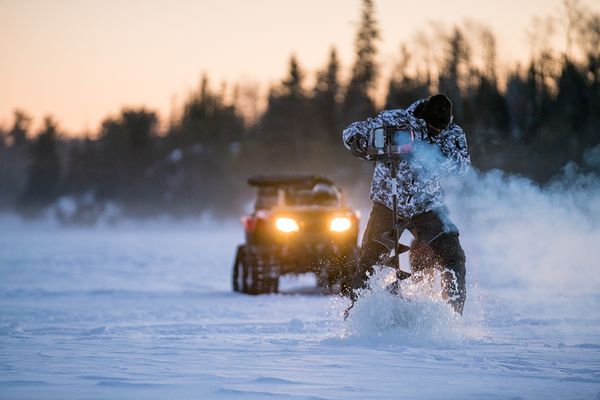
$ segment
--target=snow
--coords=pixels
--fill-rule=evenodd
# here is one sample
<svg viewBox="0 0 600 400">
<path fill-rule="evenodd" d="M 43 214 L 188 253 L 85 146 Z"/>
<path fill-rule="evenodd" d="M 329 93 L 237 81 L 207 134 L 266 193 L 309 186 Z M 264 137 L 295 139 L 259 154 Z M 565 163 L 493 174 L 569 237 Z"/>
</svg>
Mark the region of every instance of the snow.
<svg viewBox="0 0 600 400">
<path fill-rule="evenodd" d="M 448 202 L 467 255 L 469 291 L 463 319 L 458 317 L 434 294 L 415 286 L 405 286 L 406 302 L 382 289 L 388 277 L 383 269 L 371 280 L 374 290 L 359 300 L 346 322 L 341 316 L 348 302 L 340 297 L 319 295 L 309 287 L 314 284 L 314 276 L 287 277 L 282 284 L 286 294 L 247 296 L 230 291 L 230 270 L 236 244 L 242 241 L 242 229 L 237 223 L 206 220 L 202 222 L 129 224 L 116 227 L 64 228 L 52 223 L 24 223 L 13 217 L 0 217 L 0 399 L 400 399 L 539 399 L 598 399 L 600 395 L 600 233 L 600 187 L 593 176 L 584 184 L 571 178 L 568 193 L 561 182 L 544 191 L 524 179 L 492 173 L 471 176 L 449 186 Z"/>
</svg>

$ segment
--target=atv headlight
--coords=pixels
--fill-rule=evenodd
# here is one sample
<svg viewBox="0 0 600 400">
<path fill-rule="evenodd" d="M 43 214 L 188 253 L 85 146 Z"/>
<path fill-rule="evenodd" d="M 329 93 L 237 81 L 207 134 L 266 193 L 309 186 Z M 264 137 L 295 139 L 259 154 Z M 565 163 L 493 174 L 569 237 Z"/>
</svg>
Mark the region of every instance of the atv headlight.
<svg viewBox="0 0 600 400">
<path fill-rule="evenodd" d="M 299 231 L 299 226 L 296 220 L 292 218 L 284 217 L 280 217 L 276 219 L 276 224 L 275 222 L 276 227 L 279 231 L 286 232 L 286 233 L 295 232 Z"/>
<path fill-rule="evenodd" d="M 351 220 L 349 218 L 345 217 L 336 217 L 331 220 L 330 225 L 330 230 L 336 232 L 342 232 L 346 231 L 351 228 L 352 224 Z"/>
</svg>

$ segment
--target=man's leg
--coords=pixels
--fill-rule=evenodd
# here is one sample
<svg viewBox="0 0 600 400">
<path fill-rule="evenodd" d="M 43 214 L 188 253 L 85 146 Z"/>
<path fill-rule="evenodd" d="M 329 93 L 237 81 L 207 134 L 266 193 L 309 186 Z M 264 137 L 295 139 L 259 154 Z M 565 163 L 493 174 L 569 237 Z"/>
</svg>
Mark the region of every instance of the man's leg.
<svg viewBox="0 0 600 400">
<path fill-rule="evenodd" d="M 466 259 L 464 252 L 459 242 L 458 233 L 451 232 L 443 234 L 430 243 L 431 246 L 442 267 L 442 288 L 444 297 L 448 302 L 458 313 L 462 314 L 463 309 L 466 298 L 466 289 L 465 285 L 466 269 L 465 265 Z"/>
<path fill-rule="evenodd" d="M 462 313 L 466 296 L 466 289 L 465 284 L 466 270 L 465 266 L 466 258 L 463 250 L 460 244 L 458 230 L 448 218 L 444 209 L 421 214 L 412 218 L 411 222 L 413 226 L 411 230 L 417 239 L 422 242 L 427 244 L 434 256 L 433 265 L 438 266 L 441 270 L 442 285 L 443 295 L 458 313 Z M 425 268 L 421 264 L 420 268 Z"/>
<path fill-rule="evenodd" d="M 365 231 L 363 235 L 362 243 L 360 251 L 359 260 L 353 283 L 353 289 L 364 288 L 369 274 L 373 272 L 373 266 L 379 262 L 382 255 L 390 252 L 386 247 L 377 241 L 382 235 L 393 228 L 393 224 L 392 211 L 388 208 L 380 203 L 374 202 Z M 350 297 L 354 299 L 354 292 Z"/>
<path fill-rule="evenodd" d="M 419 283 L 426 282 L 433 292 L 434 275 L 433 274 L 437 261 L 434 252 L 429 244 L 415 238 L 411 243 L 409 255 L 409 259 L 412 277 L 412 282 Z"/>
</svg>

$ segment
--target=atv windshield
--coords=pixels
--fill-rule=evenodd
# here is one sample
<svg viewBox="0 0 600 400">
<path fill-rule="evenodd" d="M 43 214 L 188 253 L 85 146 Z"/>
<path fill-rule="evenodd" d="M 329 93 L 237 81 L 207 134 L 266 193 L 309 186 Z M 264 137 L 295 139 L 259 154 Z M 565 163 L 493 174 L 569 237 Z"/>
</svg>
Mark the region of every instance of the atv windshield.
<svg viewBox="0 0 600 400">
<path fill-rule="evenodd" d="M 339 206 L 340 199 L 338 191 L 331 187 L 318 187 L 319 185 L 310 190 L 292 190 L 286 193 L 286 205 L 293 206 Z"/>
<path fill-rule="evenodd" d="M 284 187 L 263 187 L 259 188 L 255 204 L 255 210 L 267 210 L 277 206 L 319 206 L 332 207 L 339 206 L 341 202 L 341 196 L 338 188 L 328 185 L 318 184 L 310 189 L 303 187 L 301 188 L 292 186 Z"/>
</svg>

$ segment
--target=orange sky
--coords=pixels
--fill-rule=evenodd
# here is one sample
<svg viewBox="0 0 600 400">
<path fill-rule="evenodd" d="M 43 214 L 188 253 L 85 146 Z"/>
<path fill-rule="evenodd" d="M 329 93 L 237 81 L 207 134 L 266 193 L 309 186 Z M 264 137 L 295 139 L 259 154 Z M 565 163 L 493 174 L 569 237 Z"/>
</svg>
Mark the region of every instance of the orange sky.
<svg viewBox="0 0 600 400">
<path fill-rule="evenodd" d="M 84 131 L 95 132 L 101 119 L 118 112 L 123 105 L 146 105 L 167 119 L 173 104 L 180 104 L 199 83 L 201 73 L 207 72 L 215 88 L 222 82 L 257 81 L 265 93 L 269 84 L 277 82 L 285 75 L 290 54 L 295 53 L 308 74 L 323 66 L 332 45 L 337 47 L 343 66 L 348 69 L 353 59 L 353 42 L 360 11 L 360 0 L 102 0 L 0 0 L 0 126 L 6 127 L 11 123 L 13 109 L 20 108 L 33 115 L 39 124 L 44 114 L 53 114 L 67 133 L 73 134 Z M 497 35 L 501 62 L 509 62 L 526 57 L 528 51 L 525 28 L 534 16 L 558 15 L 561 0 L 434 0 L 428 1 L 374 0 L 383 40 L 379 46 L 383 77 L 387 78 L 398 53 L 399 44 L 432 20 L 452 24 L 469 17 L 489 25 Z M 583 1 L 596 10 L 600 9 L 598 2 Z"/>
</svg>

